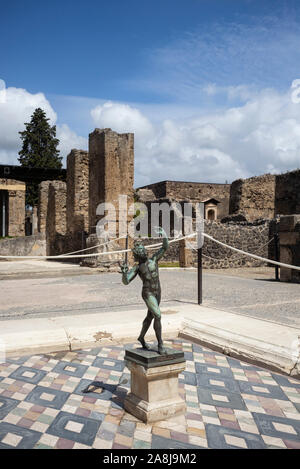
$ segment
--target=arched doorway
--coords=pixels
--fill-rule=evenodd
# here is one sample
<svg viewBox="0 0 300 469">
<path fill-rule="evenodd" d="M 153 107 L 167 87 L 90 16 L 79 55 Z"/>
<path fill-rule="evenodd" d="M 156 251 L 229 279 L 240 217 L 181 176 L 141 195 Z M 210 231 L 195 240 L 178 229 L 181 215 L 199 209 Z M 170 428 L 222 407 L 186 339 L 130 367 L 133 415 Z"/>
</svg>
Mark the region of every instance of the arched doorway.
<svg viewBox="0 0 300 469">
<path fill-rule="evenodd" d="M 213 220 L 217 219 L 216 218 L 215 210 L 213 209 L 209 209 L 207 212 L 207 219 L 212 221 Z"/>
</svg>

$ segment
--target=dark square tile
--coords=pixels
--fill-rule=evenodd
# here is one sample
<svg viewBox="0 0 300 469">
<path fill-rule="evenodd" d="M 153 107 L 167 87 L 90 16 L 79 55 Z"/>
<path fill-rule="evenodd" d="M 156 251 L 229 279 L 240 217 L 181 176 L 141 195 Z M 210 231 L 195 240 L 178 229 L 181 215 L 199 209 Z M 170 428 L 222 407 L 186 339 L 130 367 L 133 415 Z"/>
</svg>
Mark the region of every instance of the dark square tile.
<svg viewBox="0 0 300 469">
<path fill-rule="evenodd" d="M 9 378 L 27 382 L 33 384 L 37 384 L 43 379 L 47 372 L 30 367 L 20 366 L 19 368 L 12 372 L 9 376 Z"/>
<path fill-rule="evenodd" d="M 240 391 L 238 383 L 234 379 L 224 378 L 226 377 L 213 376 L 210 374 L 198 374 L 197 376 L 196 374 L 197 381 L 197 385 L 203 387 L 209 388 L 212 391 L 216 392 L 224 390 L 230 392 L 240 393 Z M 215 384 L 211 384 L 210 380 L 219 382 L 224 384 L 224 386 Z"/>
<path fill-rule="evenodd" d="M 241 431 L 236 429 L 210 424 L 205 424 L 206 435 L 207 439 L 209 448 L 216 449 L 235 449 L 242 448 L 242 446 L 228 443 L 225 439 L 225 435 L 231 436 L 238 439 L 241 439 L 239 443 L 246 443 L 248 449 L 265 449 L 266 445 L 260 435 L 255 434 Z M 239 440 L 236 440 L 236 444 L 239 441 Z"/>
<path fill-rule="evenodd" d="M 61 361 L 53 368 L 52 372 L 56 372 L 55 373 L 68 375 L 73 377 L 77 377 L 81 378 L 84 374 L 88 368 L 88 366 L 84 365 L 74 362 Z M 73 368 L 68 370 L 67 368 Z"/>
<path fill-rule="evenodd" d="M 192 349 L 194 353 L 203 353 L 203 347 L 197 344 L 192 344 Z"/>
<path fill-rule="evenodd" d="M 218 366 L 211 364 L 207 364 L 199 363 L 195 362 L 196 375 L 197 374 L 207 374 L 216 378 L 219 377 L 219 378 L 223 377 L 225 378 L 234 379 L 234 376 L 230 368 Z"/>
<path fill-rule="evenodd" d="M 243 381 L 238 381 L 238 384 L 242 393 L 247 394 L 251 394 L 272 399 L 289 400 L 288 398 L 279 386 L 269 385 L 264 384 L 254 383 Z M 266 389 L 270 392 L 264 392 L 264 389 Z"/>
<path fill-rule="evenodd" d="M 64 391 L 59 390 L 48 387 L 36 386 L 28 395 L 25 399 L 25 401 L 30 402 L 38 406 L 53 408 L 59 410 L 65 403 L 68 398 L 69 398 L 70 394 Z M 43 393 L 54 397 L 52 400 L 46 396 L 43 397 Z"/>
<path fill-rule="evenodd" d="M 201 387 L 197 389 L 198 395 L 199 403 L 216 406 L 220 406 L 240 410 L 247 410 L 244 401 L 238 393 L 232 393 L 222 390 L 212 391 L 207 388 Z M 214 395 L 221 396 L 219 399 L 213 397 Z"/>
<path fill-rule="evenodd" d="M 5 397 L 0 395 L 0 419 L 4 419 L 9 413 L 10 412 L 21 402 L 15 399 Z"/>
<path fill-rule="evenodd" d="M 42 433 L 22 427 L 17 426 L 6 422 L 0 422 L 0 449 L 10 449 L 14 448 L 21 449 L 32 449 L 42 436 Z M 16 435 L 22 438 L 16 446 L 14 446 L 4 443 L 3 440 L 8 433 Z"/>
<path fill-rule="evenodd" d="M 92 366 L 104 369 L 118 371 L 123 371 L 123 370 L 125 366 L 125 361 L 121 360 L 112 359 L 112 358 L 101 357 L 97 357 L 93 363 L 92 362 Z M 110 362 L 112 364 L 107 364 Z"/>
<path fill-rule="evenodd" d="M 293 440 L 300 441 L 300 421 L 283 417 L 279 417 L 271 415 L 257 413 L 253 412 L 252 415 L 259 430 L 261 434 L 283 439 Z M 276 429 L 276 424 L 279 426 Z"/>
<path fill-rule="evenodd" d="M 18 364 L 21 365 L 27 361 L 27 360 L 31 358 L 30 356 L 23 356 L 21 357 L 15 358 L 11 357 L 13 358 L 7 358 L 6 361 L 8 363 Z"/>
<path fill-rule="evenodd" d="M 296 382 L 292 383 L 289 381 L 289 377 L 273 373 L 272 372 L 272 377 L 280 386 L 297 388 L 300 389 L 300 380 L 297 382 L 298 381 L 294 379 L 292 380 Z"/>
<path fill-rule="evenodd" d="M 198 446 L 171 439 L 166 438 L 155 435 L 153 435 L 152 440 L 151 448 L 154 449 L 195 449 L 200 448 L 202 447 Z"/>
<path fill-rule="evenodd" d="M 194 359 L 193 353 L 191 352 L 184 351 L 184 357 L 186 361 L 193 361 Z"/>
<path fill-rule="evenodd" d="M 89 418 L 65 412 L 60 412 L 53 421 L 46 432 L 47 433 L 55 436 L 87 445 L 91 446 L 102 422 Z M 76 429 L 70 429 L 75 425 Z"/>
<path fill-rule="evenodd" d="M 196 386 L 197 384 L 196 378 L 196 374 L 192 372 L 184 371 L 183 373 L 184 379 L 184 383 L 189 385 Z"/>
<path fill-rule="evenodd" d="M 73 394 L 83 395 L 94 398 L 102 400 L 111 400 L 113 395 L 115 395 L 116 389 L 117 386 L 95 381 L 85 379 L 81 379 L 80 383 L 77 386 L 73 392 Z M 97 391 L 91 391 L 87 393 L 84 393 L 83 390 L 85 390 L 91 384 L 90 389 L 94 389 L 91 387 L 95 384 L 97 389 L 100 389 Z"/>
<path fill-rule="evenodd" d="M 229 357 L 227 355 L 227 361 L 230 367 L 235 368 L 239 368 L 245 371 L 262 371 L 262 369 L 254 365 L 248 364 L 239 360 L 235 358 Z"/>
</svg>

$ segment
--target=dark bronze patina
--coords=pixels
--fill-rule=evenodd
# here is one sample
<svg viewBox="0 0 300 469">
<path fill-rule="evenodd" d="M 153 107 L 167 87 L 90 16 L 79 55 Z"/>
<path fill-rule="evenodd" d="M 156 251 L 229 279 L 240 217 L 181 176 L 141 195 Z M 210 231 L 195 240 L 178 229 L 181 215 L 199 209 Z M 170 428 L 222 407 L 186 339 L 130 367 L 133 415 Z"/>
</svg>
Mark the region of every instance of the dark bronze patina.
<svg viewBox="0 0 300 469">
<path fill-rule="evenodd" d="M 143 322 L 141 332 L 138 339 L 144 349 L 150 350 L 150 346 L 145 341 L 145 335 L 149 328 L 153 319 L 154 319 L 154 328 L 158 344 L 158 353 L 161 355 L 166 355 L 167 351 L 163 346 L 161 322 L 161 313 L 159 305 L 161 298 L 161 288 L 159 278 L 158 262 L 169 247 L 169 242 L 166 234 L 163 228 L 157 228 L 156 232 L 163 237 L 163 245 L 152 257 L 148 257 L 145 247 L 140 241 L 136 242 L 132 251 L 137 264 L 129 270 L 127 262 L 121 264 L 122 280 L 125 285 L 128 285 L 138 274 L 143 283 L 142 293 L 142 297 L 148 309 L 147 315 Z"/>
</svg>

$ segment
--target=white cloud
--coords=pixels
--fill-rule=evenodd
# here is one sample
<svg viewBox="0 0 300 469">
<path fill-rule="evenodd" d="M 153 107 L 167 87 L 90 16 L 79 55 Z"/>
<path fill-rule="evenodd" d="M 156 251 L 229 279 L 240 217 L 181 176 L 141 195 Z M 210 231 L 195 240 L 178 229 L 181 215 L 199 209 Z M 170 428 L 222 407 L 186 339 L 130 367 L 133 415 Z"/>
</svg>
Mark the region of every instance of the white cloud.
<svg viewBox="0 0 300 469">
<path fill-rule="evenodd" d="M 22 146 L 22 142 L 20 138 L 19 131 L 23 131 L 25 128 L 24 122 L 29 122 L 35 109 L 39 107 L 45 111 L 50 124 L 53 125 L 57 122 L 57 115 L 43 93 L 32 94 L 24 89 L 10 87 L 6 89 L 5 98 L 0 104 L 0 164 L 19 164 L 18 159 L 18 153 Z M 87 141 L 81 137 L 77 136 L 65 123 L 61 126 L 57 126 L 57 136 L 60 140 L 60 144 L 61 156 L 65 157 L 70 150 L 77 146 L 87 148 Z"/>
<path fill-rule="evenodd" d="M 95 124 L 121 132 L 135 132 L 135 176 L 137 186 L 165 179 L 217 182 L 221 183 L 243 177 L 247 177 L 268 172 L 277 173 L 300 166 L 300 105 L 292 102 L 291 91 L 281 94 L 269 88 L 260 92 L 249 92 L 249 97 L 245 104 L 213 112 L 208 111 L 192 117 L 162 119 L 160 123 L 150 121 L 145 106 L 143 112 L 130 106 L 111 102 L 97 107 L 91 111 Z M 240 88 L 235 91 L 245 93 L 248 91 Z M 227 93 L 235 93 L 232 86 Z M 154 114 L 152 105 L 150 114 Z M 160 114 L 158 105 L 156 114 Z"/>
<path fill-rule="evenodd" d="M 87 150 L 88 148 L 88 139 L 77 135 L 74 131 L 71 130 L 67 124 L 57 125 L 57 137 L 60 141 L 59 146 L 60 154 L 66 157 L 70 152 L 74 148 L 78 149 Z"/>
<path fill-rule="evenodd" d="M 97 106 L 90 111 L 95 124 L 101 127 L 110 127 L 119 132 L 134 132 L 137 136 L 142 138 L 149 137 L 153 132 L 152 126 L 149 120 L 137 109 L 126 104 L 109 102 Z"/>
</svg>

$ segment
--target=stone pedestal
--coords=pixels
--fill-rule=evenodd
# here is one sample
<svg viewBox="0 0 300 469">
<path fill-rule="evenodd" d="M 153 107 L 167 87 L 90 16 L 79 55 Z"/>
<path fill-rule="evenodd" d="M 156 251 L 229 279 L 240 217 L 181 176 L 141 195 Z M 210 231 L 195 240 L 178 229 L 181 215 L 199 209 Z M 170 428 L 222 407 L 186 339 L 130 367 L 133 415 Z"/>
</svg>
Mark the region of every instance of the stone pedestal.
<svg viewBox="0 0 300 469">
<path fill-rule="evenodd" d="M 185 370 L 185 361 L 183 352 L 172 349 L 167 349 L 168 354 L 163 356 L 152 350 L 148 351 L 141 348 L 139 349 L 127 349 L 125 353 L 126 366 L 131 370 L 131 391 L 126 398 L 124 405 L 127 411 L 139 419 L 147 423 L 164 420 L 177 415 L 184 413 L 186 408 L 185 401 L 179 396 L 178 375 Z"/>
</svg>

